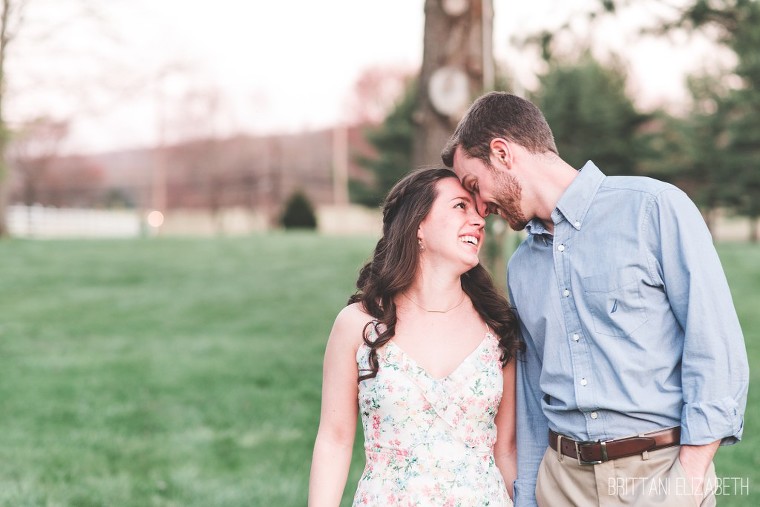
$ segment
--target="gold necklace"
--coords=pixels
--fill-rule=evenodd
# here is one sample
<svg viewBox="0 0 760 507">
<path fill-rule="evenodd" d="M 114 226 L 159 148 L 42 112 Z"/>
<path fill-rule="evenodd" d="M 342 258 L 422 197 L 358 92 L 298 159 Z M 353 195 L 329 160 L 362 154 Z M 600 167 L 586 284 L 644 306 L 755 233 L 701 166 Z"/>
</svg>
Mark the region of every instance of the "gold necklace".
<svg viewBox="0 0 760 507">
<path fill-rule="evenodd" d="M 431 310 L 424 307 L 415 301 L 405 293 L 401 294 L 414 304 L 426 312 L 431 313 L 439 313 L 444 314 L 449 312 L 460 306 L 463 302 L 466 294 L 463 290 L 462 295 L 459 301 L 453 306 L 445 310 Z"/>
</svg>

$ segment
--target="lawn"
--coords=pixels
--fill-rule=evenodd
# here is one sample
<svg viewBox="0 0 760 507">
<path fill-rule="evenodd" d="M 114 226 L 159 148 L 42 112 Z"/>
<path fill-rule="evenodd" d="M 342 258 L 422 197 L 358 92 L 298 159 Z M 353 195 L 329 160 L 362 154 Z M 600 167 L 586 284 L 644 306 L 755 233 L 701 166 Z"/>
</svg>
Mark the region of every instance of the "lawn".
<svg viewBox="0 0 760 507">
<path fill-rule="evenodd" d="M 311 448 L 318 422 L 322 352 L 333 319 L 351 292 L 357 271 L 375 243 L 371 238 L 321 237 L 303 233 L 220 239 L 164 239 L 117 241 L 0 241 L 2 293 L 0 297 L 0 506 L 104 506 L 127 507 L 170 506 L 305 506 Z M 752 366 L 760 363 L 760 247 L 732 244 L 720 248 L 743 325 Z M 751 495 L 721 497 L 719 505 L 756 505 L 760 492 L 760 379 L 753 368 L 744 443 L 718 452 L 718 475 L 749 479 Z M 348 505 L 363 463 L 360 433 L 344 503 Z"/>
</svg>

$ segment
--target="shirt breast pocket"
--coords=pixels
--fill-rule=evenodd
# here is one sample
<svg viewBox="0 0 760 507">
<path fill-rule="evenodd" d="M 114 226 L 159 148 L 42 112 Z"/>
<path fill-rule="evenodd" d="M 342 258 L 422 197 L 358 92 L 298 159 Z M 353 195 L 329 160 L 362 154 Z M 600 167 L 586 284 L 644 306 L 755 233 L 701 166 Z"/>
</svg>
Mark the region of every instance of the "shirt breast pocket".
<svg viewBox="0 0 760 507">
<path fill-rule="evenodd" d="M 629 336 L 647 321 L 647 314 L 639 289 L 639 283 L 630 272 L 622 272 L 591 276 L 583 278 L 583 288 L 586 305 L 592 317 L 594 329 L 598 333 L 611 336 Z"/>
</svg>

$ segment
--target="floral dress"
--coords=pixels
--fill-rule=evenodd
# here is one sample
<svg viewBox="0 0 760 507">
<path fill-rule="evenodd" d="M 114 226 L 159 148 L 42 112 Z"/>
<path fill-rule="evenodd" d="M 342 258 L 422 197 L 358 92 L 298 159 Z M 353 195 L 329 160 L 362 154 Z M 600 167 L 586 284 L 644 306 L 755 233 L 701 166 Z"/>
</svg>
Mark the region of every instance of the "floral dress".
<svg viewBox="0 0 760 507">
<path fill-rule="evenodd" d="M 428 506 L 433 507 L 512 506 L 502 477 L 494 461 L 493 449 L 497 433 L 494 420 L 502 395 L 503 384 L 498 339 L 488 331 L 481 343 L 452 373 L 442 379 L 434 379 L 391 340 L 378 350 L 379 371 L 376 377 L 360 382 L 358 399 L 365 439 L 366 464 L 353 501 L 353 506 Z M 362 343 L 356 357 L 359 369 L 369 369 L 369 347 Z"/>
</svg>

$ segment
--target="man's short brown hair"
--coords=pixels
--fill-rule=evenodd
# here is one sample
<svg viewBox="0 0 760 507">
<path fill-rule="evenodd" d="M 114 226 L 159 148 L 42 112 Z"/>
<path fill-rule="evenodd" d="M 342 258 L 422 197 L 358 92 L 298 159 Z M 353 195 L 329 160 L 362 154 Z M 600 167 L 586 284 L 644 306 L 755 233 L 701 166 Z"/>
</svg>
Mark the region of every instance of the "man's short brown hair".
<svg viewBox="0 0 760 507">
<path fill-rule="evenodd" d="M 447 167 L 453 167 L 454 153 L 460 145 L 468 157 L 480 159 L 490 166 L 490 141 L 499 137 L 517 143 L 532 153 L 558 153 L 552 132 L 541 111 L 531 102 L 515 95 L 504 92 L 490 92 L 480 97 L 472 104 L 448 141 L 441 155 L 443 162 Z"/>
</svg>

